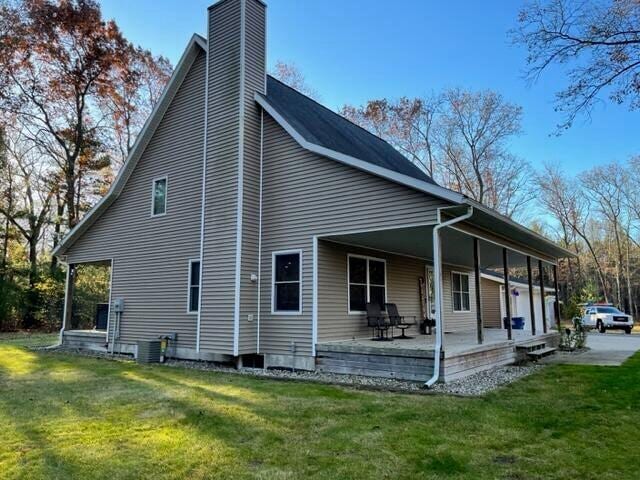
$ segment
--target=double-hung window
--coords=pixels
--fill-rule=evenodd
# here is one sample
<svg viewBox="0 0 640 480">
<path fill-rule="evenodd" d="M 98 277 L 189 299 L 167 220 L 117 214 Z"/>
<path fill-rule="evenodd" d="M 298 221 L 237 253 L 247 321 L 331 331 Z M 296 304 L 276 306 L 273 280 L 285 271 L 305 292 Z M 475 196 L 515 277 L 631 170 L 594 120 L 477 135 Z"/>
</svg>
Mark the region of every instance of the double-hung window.
<svg viewBox="0 0 640 480">
<path fill-rule="evenodd" d="M 348 255 L 348 293 L 349 313 L 361 313 L 365 311 L 367 302 L 376 303 L 384 310 L 386 299 L 386 261 L 379 259 L 356 255 Z"/>
<path fill-rule="evenodd" d="M 272 292 L 272 313 L 300 314 L 302 310 L 301 287 L 301 250 L 274 252 L 272 258 L 272 273 L 273 277 Z"/>
<path fill-rule="evenodd" d="M 470 311 L 470 302 L 469 279 L 469 274 L 457 272 L 452 272 L 452 296 L 453 310 L 456 312 L 465 312 Z"/>
<path fill-rule="evenodd" d="M 200 260 L 192 260 L 189 262 L 188 301 L 188 313 L 196 313 L 199 311 L 200 283 L 201 275 Z"/>
<path fill-rule="evenodd" d="M 152 193 L 152 216 L 160 216 L 166 214 L 167 192 L 167 177 L 161 177 L 153 180 Z"/>
</svg>

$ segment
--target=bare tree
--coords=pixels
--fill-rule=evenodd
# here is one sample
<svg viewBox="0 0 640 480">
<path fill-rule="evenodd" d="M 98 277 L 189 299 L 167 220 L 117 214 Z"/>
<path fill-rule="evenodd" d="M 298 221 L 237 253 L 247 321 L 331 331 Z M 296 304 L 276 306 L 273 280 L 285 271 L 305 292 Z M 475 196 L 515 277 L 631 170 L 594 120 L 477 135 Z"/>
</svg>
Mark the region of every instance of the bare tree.
<svg viewBox="0 0 640 480">
<path fill-rule="evenodd" d="M 298 91 L 315 100 L 319 101 L 320 97 L 317 91 L 308 84 L 304 75 L 295 63 L 287 63 L 279 59 L 270 73 L 273 77 Z"/>
<path fill-rule="evenodd" d="M 557 167 L 547 164 L 537 179 L 537 184 L 540 193 L 539 200 L 546 212 L 551 214 L 561 225 L 570 227 L 575 234 L 582 239 L 588 250 L 594 263 L 598 279 L 604 294 L 605 302 L 609 297 L 608 288 L 602 264 L 594 244 L 589 235 L 590 224 L 589 220 L 590 202 L 589 197 L 583 196 L 575 183 L 567 180 L 566 174 Z"/>
<path fill-rule="evenodd" d="M 434 177 L 437 160 L 436 155 L 435 132 L 439 115 L 441 111 L 442 100 L 440 96 L 433 95 L 425 98 L 411 98 L 403 97 L 395 101 L 384 99 L 370 100 L 365 105 L 358 107 L 346 105 L 340 109 L 340 114 L 351 121 L 367 129 L 390 143 L 410 160 L 430 176 Z"/>
<path fill-rule="evenodd" d="M 442 153 L 440 165 L 444 172 L 443 178 L 444 184 L 467 195 L 481 203 L 485 204 L 509 216 L 515 215 L 521 207 L 531 199 L 530 192 L 526 191 L 531 172 L 529 164 L 508 151 L 508 141 L 521 132 L 522 107 L 504 101 L 502 96 L 492 91 L 472 92 L 451 88 L 444 93 L 444 107 L 437 138 L 439 148 Z"/>
<path fill-rule="evenodd" d="M 626 178 L 626 171 L 621 165 L 613 163 L 608 165 L 595 167 L 582 175 L 581 180 L 587 191 L 596 201 L 595 208 L 607 221 L 609 230 L 612 234 L 615 247 L 615 271 L 616 289 L 618 305 L 624 305 L 621 285 L 623 274 L 624 257 L 623 236 L 626 236 L 626 231 L 623 232 L 625 223 L 624 208 L 624 197 Z M 627 287 L 629 302 L 631 299 L 631 287 L 629 282 Z M 628 281 L 628 271 L 625 275 Z"/>
<path fill-rule="evenodd" d="M 562 0 L 533 0 L 522 9 L 519 16 L 519 27 L 511 33 L 514 40 L 528 49 L 526 76 L 530 80 L 536 80 L 553 65 L 567 65 L 568 85 L 556 94 L 556 108 L 566 116 L 558 129 L 569 128 L 579 113 L 589 113 L 601 94 L 608 95 L 609 99 L 619 104 L 626 103 L 633 109 L 640 107 L 640 3 L 636 0 L 604 0 L 584 1 Z"/>
</svg>

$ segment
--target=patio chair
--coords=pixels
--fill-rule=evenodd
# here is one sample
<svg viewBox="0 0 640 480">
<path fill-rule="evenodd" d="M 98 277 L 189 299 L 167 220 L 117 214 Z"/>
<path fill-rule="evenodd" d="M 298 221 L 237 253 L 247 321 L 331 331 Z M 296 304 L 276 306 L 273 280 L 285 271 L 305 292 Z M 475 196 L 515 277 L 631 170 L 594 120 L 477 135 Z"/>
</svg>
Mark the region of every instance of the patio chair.
<svg viewBox="0 0 640 480">
<path fill-rule="evenodd" d="M 393 303 L 386 303 L 385 308 L 388 314 L 389 318 L 389 322 L 391 326 L 400 329 L 402 332 L 401 336 L 394 338 L 406 339 L 410 339 L 414 337 L 406 336 L 405 331 L 416 324 L 416 316 L 401 316 L 398 311 L 397 305 Z"/>
<path fill-rule="evenodd" d="M 387 321 L 387 317 L 383 315 L 379 303 L 366 303 L 367 319 L 368 326 L 373 329 L 374 336 L 373 340 L 382 341 L 389 341 L 394 340 L 388 335 L 390 325 Z"/>
</svg>

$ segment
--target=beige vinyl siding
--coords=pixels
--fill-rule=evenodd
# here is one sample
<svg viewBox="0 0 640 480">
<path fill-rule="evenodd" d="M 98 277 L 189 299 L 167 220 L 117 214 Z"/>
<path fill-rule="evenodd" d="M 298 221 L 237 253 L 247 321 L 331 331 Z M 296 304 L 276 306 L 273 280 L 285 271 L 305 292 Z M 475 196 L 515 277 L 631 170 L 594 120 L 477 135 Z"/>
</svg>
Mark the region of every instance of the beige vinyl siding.
<svg viewBox="0 0 640 480">
<path fill-rule="evenodd" d="M 262 246 L 261 276 L 262 280 L 260 342 L 262 352 L 291 354 L 291 341 L 295 342 L 297 354 L 311 354 L 312 324 L 312 236 L 362 229 L 374 229 L 407 224 L 436 222 L 437 207 L 448 206 L 446 202 L 384 179 L 325 158 L 303 149 L 265 112 L 264 127 Z M 302 315 L 271 315 L 271 253 L 276 250 L 302 249 Z M 337 301 L 343 300 L 325 296 L 319 298 L 318 325 L 331 316 L 324 313 Z M 346 299 L 346 291 L 342 295 Z"/>
<path fill-rule="evenodd" d="M 367 337 L 372 335 L 371 329 L 367 327 L 365 314 L 348 314 L 348 254 L 356 254 L 378 258 L 386 260 L 387 302 L 397 304 L 400 315 L 409 316 L 417 316 L 415 320 L 419 323 L 421 316 L 419 288 L 419 278 L 424 277 L 426 262 L 422 260 L 403 256 L 387 254 L 383 252 L 338 244 L 330 242 L 320 241 L 318 246 L 319 260 L 318 291 L 322 307 L 319 312 L 318 341 L 325 341 Z M 418 333 L 418 327 L 406 330 L 408 335 Z"/>
<path fill-rule="evenodd" d="M 265 30 L 266 26 L 265 5 L 255 0 L 247 0 L 245 15 L 246 28 L 245 53 L 245 82 L 244 103 L 245 107 L 244 134 L 243 191 L 242 248 L 240 287 L 239 353 L 255 353 L 257 348 L 257 312 L 258 308 L 257 283 L 250 281 L 251 275 L 258 273 L 259 209 L 261 126 L 261 110 L 254 100 L 255 92 L 265 93 Z M 254 322 L 248 320 L 248 315 L 253 315 Z"/>
<path fill-rule="evenodd" d="M 477 321 L 475 295 L 475 275 L 473 271 L 470 271 L 466 268 L 462 268 L 443 265 L 443 320 L 445 332 L 455 332 L 474 331 L 477 327 Z M 470 311 L 456 312 L 453 307 L 452 282 L 452 272 L 469 273 Z"/>
<path fill-rule="evenodd" d="M 202 169 L 205 56 L 202 51 L 195 60 L 119 197 L 67 251 L 68 262 L 77 263 L 113 258 L 112 298 L 123 297 L 125 304 L 121 327 L 121 338 L 125 343 L 177 331 L 179 347 L 195 347 L 197 314 L 187 314 L 189 260 L 199 258 L 200 246 L 200 215 L 201 201 L 200 186 Z M 152 179 L 167 175 L 168 180 L 167 215 L 151 218 Z"/>
<path fill-rule="evenodd" d="M 501 291 L 499 283 L 483 278 L 481 281 L 482 303 L 482 307 L 483 323 L 486 328 L 501 328 L 502 324 L 501 319 Z"/>
<path fill-rule="evenodd" d="M 237 199 L 238 191 L 240 54 L 240 2 L 229 1 L 216 4 L 209 9 L 209 30 L 208 35 L 209 65 L 207 147 L 203 265 L 201 308 L 201 349 L 223 354 L 233 354 L 235 283 Z"/>
</svg>

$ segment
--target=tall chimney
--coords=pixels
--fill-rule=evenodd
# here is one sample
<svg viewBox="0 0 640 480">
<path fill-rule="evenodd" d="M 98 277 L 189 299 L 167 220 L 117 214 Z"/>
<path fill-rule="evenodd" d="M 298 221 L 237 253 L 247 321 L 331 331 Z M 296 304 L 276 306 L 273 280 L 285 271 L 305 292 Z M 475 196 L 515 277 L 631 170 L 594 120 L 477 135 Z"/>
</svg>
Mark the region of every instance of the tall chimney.
<svg viewBox="0 0 640 480">
<path fill-rule="evenodd" d="M 251 281 L 251 275 L 258 272 L 259 204 L 260 172 L 261 113 L 254 99 L 255 92 L 266 93 L 266 5 L 260 0 L 221 0 L 208 9 L 207 107 L 203 223 L 203 248 L 199 342 L 200 350 L 236 355 L 256 352 L 256 324 L 248 319 L 257 315 L 257 285 Z"/>
</svg>

